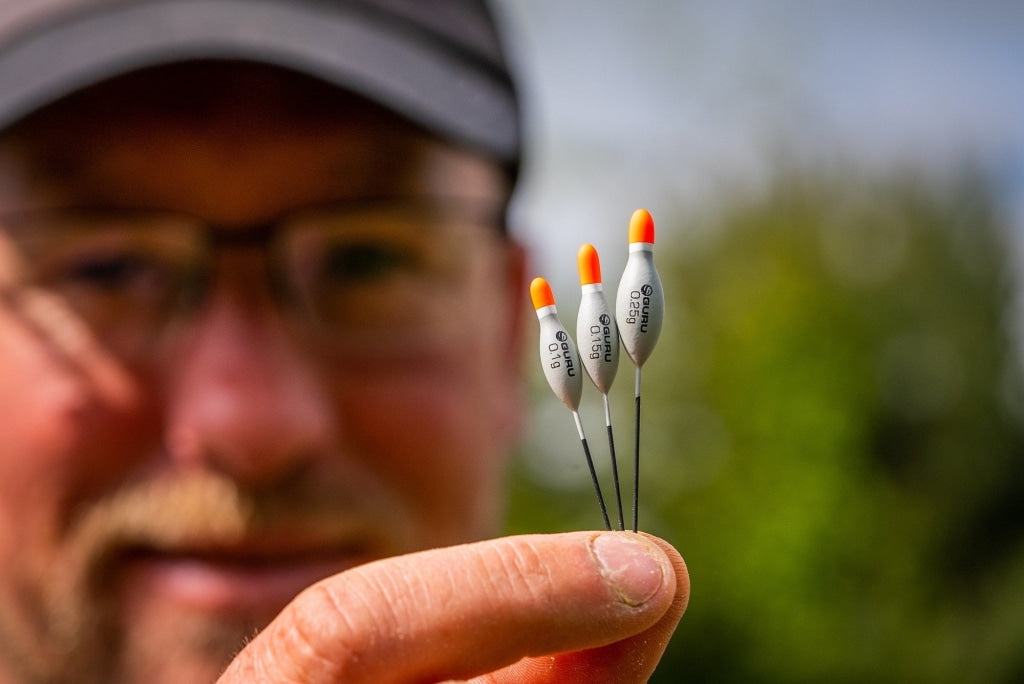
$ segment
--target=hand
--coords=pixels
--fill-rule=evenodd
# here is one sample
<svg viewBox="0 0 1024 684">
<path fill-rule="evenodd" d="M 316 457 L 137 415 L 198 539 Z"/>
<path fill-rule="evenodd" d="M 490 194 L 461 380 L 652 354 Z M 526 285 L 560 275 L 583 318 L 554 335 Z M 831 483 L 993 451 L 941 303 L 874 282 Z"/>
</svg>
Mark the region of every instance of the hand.
<svg viewBox="0 0 1024 684">
<path fill-rule="evenodd" d="M 563 534 L 510 537 L 380 560 L 328 578 L 304 591 L 238 655 L 221 678 L 221 684 L 237 682 L 276 682 L 398 684 L 470 679 L 474 682 L 531 684 L 550 683 L 621 684 L 648 680 L 687 604 L 690 583 L 683 560 L 669 544 L 657 538 L 625 532 L 576 532 Z"/>
</svg>

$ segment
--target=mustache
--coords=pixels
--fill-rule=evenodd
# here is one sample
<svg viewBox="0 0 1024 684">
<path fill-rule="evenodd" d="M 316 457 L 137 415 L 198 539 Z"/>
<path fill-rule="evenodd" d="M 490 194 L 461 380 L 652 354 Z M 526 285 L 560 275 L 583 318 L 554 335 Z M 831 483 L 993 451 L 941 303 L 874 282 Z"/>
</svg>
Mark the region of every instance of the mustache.
<svg viewBox="0 0 1024 684">
<path fill-rule="evenodd" d="M 210 470 L 198 469 L 124 486 L 84 509 L 68 530 L 74 564 L 95 566 L 121 549 L 144 548 L 159 551 L 228 549 L 233 548 L 303 549 L 318 546 L 393 546 L 397 540 L 393 538 L 400 529 L 393 518 L 393 507 L 382 503 L 380 494 L 359 497 L 351 486 L 340 493 L 316 486 L 255 491 L 242 488 L 230 477 Z"/>
<path fill-rule="evenodd" d="M 68 553 L 49 586 L 56 590 L 50 597 L 50 614 L 58 631 L 84 629 L 79 620 L 62 619 L 63 607 L 74 605 L 84 596 L 104 596 L 118 559 L 134 551 L 177 553 L 238 553 L 257 557 L 277 553 L 349 550 L 377 556 L 408 550 L 413 531 L 399 501 L 381 490 L 353 482 L 339 491 L 322 483 L 276 490 L 254 491 L 242 488 L 228 476 L 210 470 L 198 469 L 124 485 L 101 499 L 80 507 L 67 528 Z"/>
</svg>

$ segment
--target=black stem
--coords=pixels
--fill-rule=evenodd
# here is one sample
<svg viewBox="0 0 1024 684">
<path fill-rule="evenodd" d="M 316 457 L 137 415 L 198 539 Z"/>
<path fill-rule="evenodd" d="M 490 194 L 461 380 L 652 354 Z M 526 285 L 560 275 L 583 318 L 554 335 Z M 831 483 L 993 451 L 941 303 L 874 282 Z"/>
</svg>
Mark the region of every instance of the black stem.
<svg viewBox="0 0 1024 684">
<path fill-rule="evenodd" d="M 633 507 L 633 532 L 638 532 L 638 515 L 640 451 L 640 413 L 641 401 L 639 392 L 635 398 L 635 428 L 634 451 Z"/>
<path fill-rule="evenodd" d="M 608 423 L 607 429 L 613 478 L 618 512 L 618 530 L 625 530 L 624 521 L 623 505 L 620 488 L 620 483 L 617 465 L 612 425 Z"/>
<path fill-rule="evenodd" d="M 601 510 L 607 531 L 612 529 L 607 510 L 597 475 L 586 438 L 584 436 L 581 441 L 594 486 Z"/>
</svg>

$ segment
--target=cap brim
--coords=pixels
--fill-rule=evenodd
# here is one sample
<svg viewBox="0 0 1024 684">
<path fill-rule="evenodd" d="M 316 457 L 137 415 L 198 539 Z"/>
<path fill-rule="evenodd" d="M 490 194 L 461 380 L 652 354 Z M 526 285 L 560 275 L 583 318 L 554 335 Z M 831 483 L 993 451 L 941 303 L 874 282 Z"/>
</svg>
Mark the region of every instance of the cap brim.
<svg viewBox="0 0 1024 684">
<path fill-rule="evenodd" d="M 84 13 L 12 45 L 0 61 L 0 128 L 70 93 L 110 77 L 150 66 L 199 59 L 238 59 L 276 65 L 307 73 L 372 99 L 441 134 L 479 148 L 508 163 L 518 157 L 519 135 L 515 96 L 509 81 L 458 51 L 446 49 L 436 41 L 348 7 L 273 3 L 250 0 L 212 0 L 202 3 L 179 2 L 109 5 L 100 13 Z"/>
</svg>

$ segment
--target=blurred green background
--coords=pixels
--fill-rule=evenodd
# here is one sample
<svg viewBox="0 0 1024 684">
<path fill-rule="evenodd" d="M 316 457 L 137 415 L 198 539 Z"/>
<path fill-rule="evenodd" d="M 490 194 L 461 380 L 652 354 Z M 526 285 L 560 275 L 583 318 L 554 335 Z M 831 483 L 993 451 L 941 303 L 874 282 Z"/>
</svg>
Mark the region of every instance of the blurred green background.
<svg viewBox="0 0 1024 684">
<path fill-rule="evenodd" d="M 764 195 L 738 203 L 684 242 L 662 245 L 656 256 L 668 299 L 666 329 L 644 372 L 641 527 L 676 543 L 692 574 L 692 601 L 654 682 L 1024 682 L 1024 475 L 1021 388 L 1004 316 L 1011 291 L 1004 237 L 983 177 L 967 169 L 941 187 L 922 185 L 914 175 L 877 179 L 836 172 L 781 177 Z M 534 375 L 534 396 L 541 422 L 516 465 L 510 532 L 601 526 L 601 522 L 570 416 Z M 625 361 L 613 392 L 618 450 L 628 482 L 632 431 L 632 367 Z M 609 483 L 601 408 L 592 386 L 583 409 L 594 456 Z"/>
<path fill-rule="evenodd" d="M 640 527 L 674 542 L 686 558 L 693 582 L 690 606 L 653 682 L 821 682 L 1024 682 L 1024 385 L 1021 381 L 1021 274 L 1024 209 L 1024 2 L 743 0 L 655 2 L 508 0 L 501 2 L 525 83 L 529 150 L 517 207 L 519 235 L 534 248 L 534 269 L 553 283 L 563 322 L 573 331 L 579 299 L 574 251 L 589 241 L 601 252 L 607 292 L 613 295 L 625 258 L 626 227 L 633 208 L 646 206 L 657 222 L 656 260 L 666 289 L 667 316 L 661 340 L 645 369 Z M 544 384 L 532 338 L 527 345 L 532 410 L 528 433 L 514 467 L 508 532 L 598 528 L 601 520 L 571 416 Z M 611 397 L 625 491 L 631 476 L 633 369 L 624 355 Z M 581 414 L 610 499 L 610 473 L 600 397 L 588 383 Z"/>
</svg>

